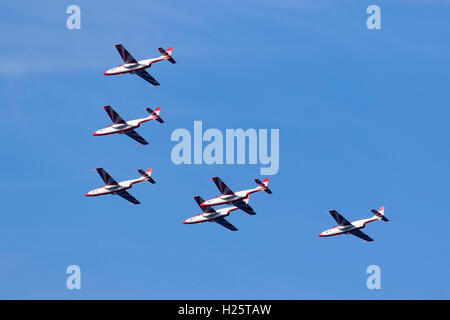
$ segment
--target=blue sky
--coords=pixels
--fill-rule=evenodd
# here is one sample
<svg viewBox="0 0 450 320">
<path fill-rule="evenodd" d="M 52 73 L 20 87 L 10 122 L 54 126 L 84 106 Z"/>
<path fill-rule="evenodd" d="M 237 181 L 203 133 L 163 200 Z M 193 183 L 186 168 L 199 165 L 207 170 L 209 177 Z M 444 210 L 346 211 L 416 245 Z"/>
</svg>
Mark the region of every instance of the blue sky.
<svg viewBox="0 0 450 320">
<path fill-rule="evenodd" d="M 119 7 L 104 1 L 17 2 L 1 5 L 0 18 L 2 41 L 0 79 L 2 136 L 0 242 L 0 299 L 431 299 L 449 298 L 449 206 L 448 91 L 450 58 L 448 1 L 246 1 L 230 4 L 226 1 L 130 1 Z M 204 129 L 280 128 L 280 171 L 269 179 L 273 194 L 257 193 L 250 200 L 258 215 L 246 216 L 237 210 L 228 218 L 240 231 L 230 233 L 216 224 L 182 225 L 183 220 L 200 212 L 192 197 L 200 194 L 204 199 L 218 195 L 210 177 L 219 176 L 235 191 L 254 186 L 253 178 L 261 178 L 258 165 L 176 165 L 172 163 L 170 134 L 179 127 L 193 131 L 193 120 L 202 120 Z M 162 86 L 152 87 L 132 74 L 105 78 L 102 71 L 122 63 L 112 44 L 123 43 L 137 59 L 156 57 L 158 47 L 174 47 L 175 66 L 161 61 L 149 70 Z M 160 107 L 165 124 L 147 123 L 138 130 L 151 144 L 142 147 L 124 136 L 92 137 L 92 132 L 110 123 L 101 106 L 111 104 L 126 120 L 145 116 L 145 107 Z M 136 169 L 152 167 L 156 184 L 137 184 L 129 191 L 143 203 L 134 207 L 118 197 L 85 198 L 84 193 L 102 184 L 93 168 L 102 166 L 118 181 L 137 177 Z M 316 234 L 336 224 L 326 211 L 335 208 L 351 221 L 370 216 L 369 210 L 384 205 L 390 223 L 372 222 L 363 230 L 376 241 L 367 244 L 352 236 L 320 238 Z M 66 267 L 73 264 L 81 266 L 82 290 L 66 289 Z M 66 8 L 73 3 L 81 7 L 81 30 L 66 29 Z M 381 267 L 381 290 L 366 289 L 366 267 L 374 264 Z M 366 29 L 367 5 L 376 3 L 381 9 L 381 30 Z"/>
</svg>

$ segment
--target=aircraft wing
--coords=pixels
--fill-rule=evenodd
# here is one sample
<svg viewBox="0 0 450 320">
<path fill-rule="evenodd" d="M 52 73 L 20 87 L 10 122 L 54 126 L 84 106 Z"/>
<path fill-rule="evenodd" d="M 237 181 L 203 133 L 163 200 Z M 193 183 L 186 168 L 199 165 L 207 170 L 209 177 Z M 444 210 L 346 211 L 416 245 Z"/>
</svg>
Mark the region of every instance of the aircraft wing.
<svg viewBox="0 0 450 320">
<path fill-rule="evenodd" d="M 203 213 L 214 213 L 217 211 L 211 206 L 201 206 L 201 205 L 204 201 L 204 199 L 200 196 L 194 196 L 194 199 L 198 205 L 201 209 Z"/>
<path fill-rule="evenodd" d="M 142 69 L 140 70 L 135 71 L 135 75 L 136 74 L 140 77 L 148 82 L 153 85 L 156 86 L 160 85 L 160 83 L 154 78 L 145 70 Z"/>
<path fill-rule="evenodd" d="M 128 136 L 141 144 L 145 145 L 149 143 L 148 142 L 134 130 L 129 130 L 124 132 Z"/>
<path fill-rule="evenodd" d="M 124 124 L 126 123 L 114 109 L 110 106 L 104 106 L 104 108 L 111 120 L 114 124 Z"/>
<path fill-rule="evenodd" d="M 123 60 L 125 64 L 130 63 L 137 63 L 137 62 L 133 56 L 120 44 L 116 44 L 115 47 L 119 53 Z"/>
<path fill-rule="evenodd" d="M 140 202 L 131 195 L 131 194 L 124 190 L 120 191 L 117 194 L 123 198 L 134 204 L 140 204 Z"/>
<path fill-rule="evenodd" d="M 214 220 L 214 221 L 228 229 L 232 231 L 236 231 L 239 230 L 235 227 L 225 219 L 223 218 L 218 218 Z"/>
<path fill-rule="evenodd" d="M 234 195 L 234 194 L 228 186 L 224 183 L 223 182 L 219 177 L 213 177 L 212 179 L 223 196 L 224 195 Z"/>
<path fill-rule="evenodd" d="M 231 203 L 234 205 L 245 212 L 251 215 L 256 215 L 256 213 L 251 206 L 250 206 L 245 202 L 242 200 L 238 200 L 240 201 L 235 201 Z"/>
<path fill-rule="evenodd" d="M 102 168 L 96 168 L 96 169 L 98 173 L 102 179 L 104 181 L 105 185 L 118 185 L 118 183 Z"/>
<path fill-rule="evenodd" d="M 351 223 L 341 215 L 335 210 L 329 210 L 330 215 L 331 214 L 338 224 L 340 226 L 350 225 Z"/>
<path fill-rule="evenodd" d="M 369 241 L 374 241 L 373 239 L 369 237 L 369 236 L 358 229 L 359 230 L 350 231 L 350 233 L 366 241 L 371 242 Z"/>
</svg>

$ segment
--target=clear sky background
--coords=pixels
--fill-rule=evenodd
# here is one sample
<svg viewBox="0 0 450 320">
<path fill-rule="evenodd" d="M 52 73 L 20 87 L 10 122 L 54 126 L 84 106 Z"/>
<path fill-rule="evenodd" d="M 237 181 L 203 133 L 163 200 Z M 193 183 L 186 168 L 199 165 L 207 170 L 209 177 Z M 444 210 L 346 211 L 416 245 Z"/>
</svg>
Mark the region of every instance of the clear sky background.
<svg viewBox="0 0 450 320">
<path fill-rule="evenodd" d="M 129 1 L 119 5 L 104 1 L 19 1 L 1 4 L 0 132 L 1 136 L 0 298 L 7 299 L 388 299 L 450 299 L 449 224 L 449 133 L 450 1 L 372 1 L 294 1 L 258 0 L 238 1 Z M 262 178 L 259 165 L 176 165 L 172 163 L 170 134 L 179 127 L 193 131 L 193 120 L 202 120 L 204 129 L 280 128 L 280 173 L 270 177 L 271 195 L 261 192 L 253 195 L 250 203 L 259 214 L 250 217 L 237 210 L 228 218 L 240 231 L 230 232 L 216 224 L 183 225 L 181 221 L 200 212 L 192 197 L 199 194 L 206 199 L 219 194 L 210 177 L 219 176 L 235 191 L 255 186 L 253 178 Z M 135 75 L 103 76 L 102 72 L 123 62 L 112 45 L 122 43 L 138 60 L 158 56 L 157 46 L 174 47 L 175 66 L 161 61 L 148 70 L 162 85 L 154 88 Z M 153 121 L 142 125 L 138 132 L 151 143 L 143 147 L 125 136 L 92 137 L 92 132 L 111 123 L 101 107 L 110 104 L 127 120 L 145 116 L 145 107 L 161 107 L 162 125 Z M 85 198 L 84 193 L 103 184 L 94 169 L 102 166 L 118 181 L 139 177 L 136 169 L 152 167 L 156 184 L 140 183 L 129 191 L 143 204 L 134 206 L 116 196 Z M 376 241 L 367 243 L 353 236 L 318 238 L 318 233 L 337 224 L 326 212 L 335 208 L 351 221 L 372 216 L 368 210 L 384 205 L 390 222 L 373 222 L 363 230 Z M 372 3 L 381 6 L 381 30 L 366 29 L 366 7 Z M 82 290 L 66 289 L 66 268 L 73 264 L 81 266 Z M 66 29 L 66 8 L 73 3 L 81 7 L 81 30 Z M 370 264 L 381 267 L 381 290 L 368 290 L 366 269 Z"/>
</svg>

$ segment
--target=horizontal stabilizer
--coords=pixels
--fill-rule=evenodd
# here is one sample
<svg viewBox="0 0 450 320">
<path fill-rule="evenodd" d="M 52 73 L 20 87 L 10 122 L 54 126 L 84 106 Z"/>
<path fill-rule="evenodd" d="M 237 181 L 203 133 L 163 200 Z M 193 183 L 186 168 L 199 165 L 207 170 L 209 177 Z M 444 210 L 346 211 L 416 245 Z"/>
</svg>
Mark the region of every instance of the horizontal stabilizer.
<svg viewBox="0 0 450 320">
<path fill-rule="evenodd" d="M 388 219 L 384 216 L 384 207 L 380 207 L 378 211 L 374 209 L 371 209 L 371 212 L 380 219 L 386 222 L 390 220 Z"/>
<path fill-rule="evenodd" d="M 272 192 L 268 187 L 268 178 L 265 178 L 262 183 L 259 179 L 255 179 L 254 181 L 258 184 L 258 186 L 262 188 L 263 190 L 264 191 L 269 194 L 272 194 Z"/>
<path fill-rule="evenodd" d="M 164 123 L 163 119 L 159 116 L 160 111 L 160 107 L 157 107 L 154 111 L 150 108 L 146 108 L 146 110 L 151 116 L 155 116 L 156 118 L 154 119 L 160 123 Z"/>
<path fill-rule="evenodd" d="M 145 171 L 145 173 L 142 169 L 138 169 L 138 171 L 144 179 L 148 181 L 152 184 L 155 184 L 156 182 L 152 177 L 151 179 L 152 168 L 150 168 Z"/>
<path fill-rule="evenodd" d="M 162 56 L 166 58 L 166 60 L 173 64 L 177 63 L 176 62 L 171 55 L 172 53 L 173 48 L 171 47 L 167 49 L 167 51 L 160 47 L 158 49 L 162 55 Z"/>
</svg>

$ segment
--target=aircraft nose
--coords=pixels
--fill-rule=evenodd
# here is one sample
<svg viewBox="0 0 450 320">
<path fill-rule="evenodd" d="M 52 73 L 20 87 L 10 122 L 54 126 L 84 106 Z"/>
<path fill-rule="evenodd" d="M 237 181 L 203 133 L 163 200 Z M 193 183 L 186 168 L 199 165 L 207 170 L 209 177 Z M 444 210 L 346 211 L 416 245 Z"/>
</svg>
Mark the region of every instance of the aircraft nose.
<svg viewBox="0 0 450 320">
<path fill-rule="evenodd" d="M 84 194 L 86 195 L 84 196 L 88 196 L 87 197 L 91 195 L 90 192 L 88 192 Z"/>
<path fill-rule="evenodd" d="M 190 219 L 187 219 L 183 221 L 183 224 L 188 224 L 189 223 L 188 220 Z"/>
</svg>

